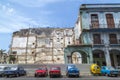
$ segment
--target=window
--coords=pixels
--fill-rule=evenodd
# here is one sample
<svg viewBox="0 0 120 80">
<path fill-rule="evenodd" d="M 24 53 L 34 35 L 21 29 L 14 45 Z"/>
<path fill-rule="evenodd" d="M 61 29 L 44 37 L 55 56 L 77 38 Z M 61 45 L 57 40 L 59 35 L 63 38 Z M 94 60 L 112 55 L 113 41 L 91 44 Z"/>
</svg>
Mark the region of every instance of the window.
<svg viewBox="0 0 120 80">
<path fill-rule="evenodd" d="M 107 24 L 108 28 L 114 28 L 115 26 L 113 16 L 112 14 L 106 14 L 106 16 Z"/>
<path fill-rule="evenodd" d="M 110 44 L 117 44 L 117 38 L 116 34 L 109 34 Z"/>
<path fill-rule="evenodd" d="M 98 28 L 99 27 L 99 23 L 98 16 L 97 14 L 91 14 L 91 24 L 92 28 Z"/>
<path fill-rule="evenodd" d="M 96 44 L 101 44 L 101 38 L 100 34 L 93 34 L 93 43 Z"/>
<path fill-rule="evenodd" d="M 70 44 L 70 41 L 67 43 Z"/>
<path fill-rule="evenodd" d="M 57 58 L 57 60 L 60 60 L 60 58 Z"/>
<path fill-rule="evenodd" d="M 31 53 L 34 54 L 34 52 Z"/>
<path fill-rule="evenodd" d="M 35 45 L 35 43 L 32 44 Z"/>
<path fill-rule="evenodd" d="M 60 42 L 60 40 L 61 39 L 57 38 L 57 42 Z"/>
</svg>

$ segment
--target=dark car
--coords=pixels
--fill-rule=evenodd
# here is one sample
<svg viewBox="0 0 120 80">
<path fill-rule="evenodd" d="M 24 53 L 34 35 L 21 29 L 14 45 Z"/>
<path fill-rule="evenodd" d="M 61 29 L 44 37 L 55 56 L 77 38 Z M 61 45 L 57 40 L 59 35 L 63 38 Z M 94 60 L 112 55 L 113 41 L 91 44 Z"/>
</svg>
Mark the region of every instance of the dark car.
<svg viewBox="0 0 120 80">
<path fill-rule="evenodd" d="M 101 69 L 101 73 L 102 75 L 111 76 L 116 76 L 117 77 L 119 73 L 119 71 L 111 66 L 102 66 Z"/>
<path fill-rule="evenodd" d="M 0 77 L 4 77 L 4 70 L 9 67 L 5 66 L 0 66 Z"/>
<path fill-rule="evenodd" d="M 47 67 L 39 67 L 35 72 L 34 76 L 36 77 L 45 76 L 45 77 L 48 76 L 48 72 Z"/>
<path fill-rule="evenodd" d="M 56 77 L 61 77 L 61 68 L 59 67 L 51 67 L 49 71 L 49 76 L 51 77 L 58 76 Z"/>
<path fill-rule="evenodd" d="M 7 68 L 6 68 L 4 72 L 5 76 L 8 77 L 15 76 L 16 77 L 24 75 L 26 75 L 26 72 L 23 67 L 19 66 L 11 66 Z"/>
<path fill-rule="evenodd" d="M 80 75 L 79 70 L 74 64 L 69 64 L 68 66 L 67 64 L 66 75 L 66 76 L 71 77 L 69 76 L 74 76 L 79 77 L 79 73 Z"/>
</svg>

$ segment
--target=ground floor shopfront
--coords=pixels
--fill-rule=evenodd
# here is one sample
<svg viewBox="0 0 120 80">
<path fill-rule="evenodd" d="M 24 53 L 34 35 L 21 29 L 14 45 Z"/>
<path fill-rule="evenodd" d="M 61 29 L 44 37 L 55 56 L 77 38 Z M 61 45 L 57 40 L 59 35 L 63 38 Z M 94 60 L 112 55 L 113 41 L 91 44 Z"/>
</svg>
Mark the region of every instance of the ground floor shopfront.
<svg viewBox="0 0 120 80">
<path fill-rule="evenodd" d="M 76 45 L 77 46 L 73 45 L 75 46 L 69 46 L 66 48 L 65 49 L 64 53 L 65 53 L 64 57 L 65 59 L 65 63 L 69 63 L 80 64 L 87 64 L 91 63 L 89 64 L 95 63 L 101 66 L 106 66 L 104 65 L 111 66 L 115 66 L 113 67 L 120 66 L 120 48 L 118 47 L 106 47 L 105 45 L 101 46 L 97 46 L 83 45 L 78 45 L 80 46 Z"/>
</svg>

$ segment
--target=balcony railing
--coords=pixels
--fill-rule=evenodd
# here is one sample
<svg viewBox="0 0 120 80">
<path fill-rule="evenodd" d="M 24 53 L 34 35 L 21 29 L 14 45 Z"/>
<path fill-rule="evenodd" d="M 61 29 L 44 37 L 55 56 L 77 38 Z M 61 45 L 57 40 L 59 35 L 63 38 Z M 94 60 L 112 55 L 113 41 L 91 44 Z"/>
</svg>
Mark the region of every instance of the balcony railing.
<svg viewBox="0 0 120 80">
<path fill-rule="evenodd" d="M 109 40 L 109 44 L 120 44 L 120 39 L 111 39 L 113 40 Z"/>
<path fill-rule="evenodd" d="M 115 29 L 120 28 L 120 23 L 116 24 L 111 25 L 113 24 L 110 25 L 112 26 L 108 26 L 108 24 L 99 24 L 95 25 L 97 24 L 93 25 L 95 24 L 90 24 L 90 29 L 101 29 L 99 28 L 103 29 L 101 28 L 106 29 L 104 28 L 111 29 Z"/>
<path fill-rule="evenodd" d="M 102 44 L 103 46 L 104 42 L 103 40 L 93 40 L 93 44 L 96 45 L 101 45 Z"/>
</svg>

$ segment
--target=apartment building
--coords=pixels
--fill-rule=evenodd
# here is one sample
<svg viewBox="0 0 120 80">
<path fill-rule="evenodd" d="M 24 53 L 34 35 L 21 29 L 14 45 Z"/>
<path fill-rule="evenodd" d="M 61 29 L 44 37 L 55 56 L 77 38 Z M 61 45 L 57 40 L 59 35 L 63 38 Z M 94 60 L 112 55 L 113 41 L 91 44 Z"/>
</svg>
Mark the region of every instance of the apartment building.
<svg viewBox="0 0 120 80">
<path fill-rule="evenodd" d="M 76 25 L 74 29 L 75 31 L 75 35 L 77 36 L 75 41 L 77 41 L 79 38 L 79 46 L 84 45 L 91 45 L 90 49 L 92 49 L 88 52 L 87 50 L 84 50 L 85 53 L 89 55 L 89 60 L 91 60 L 90 64 L 91 63 L 97 63 L 99 65 L 117 66 L 120 66 L 120 4 L 82 4 L 80 8 L 78 19 L 76 23 Z"/>
</svg>

